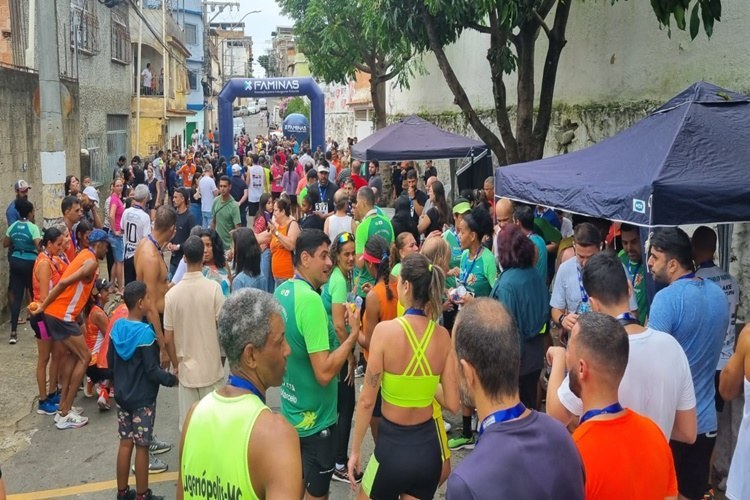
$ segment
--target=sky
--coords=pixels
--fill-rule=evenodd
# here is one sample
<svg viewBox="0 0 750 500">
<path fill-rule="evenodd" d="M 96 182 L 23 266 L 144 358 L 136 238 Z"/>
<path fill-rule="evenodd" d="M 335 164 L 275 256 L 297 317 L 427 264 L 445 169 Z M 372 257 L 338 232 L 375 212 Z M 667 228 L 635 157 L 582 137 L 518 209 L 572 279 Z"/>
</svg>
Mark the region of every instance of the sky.
<svg viewBox="0 0 750 500">
<path fill-rule="evenodd" d="M 248 15 L 244 20 L 245 26 L 245 33 L 253 38 L 254 73 L 256 77 L 264 76 L 264 71 L 257 62 L 258 57 L 266 52 L 271 46 L 271 32 L 275 30 L 277 26 L 293 26 L 293 20 L 282 15 L 281 10 L 275 0 L 237 0 L 240 5 L 239 11 L 234 7 L 225 9 L 223 13 L 217 17 L 215 22 L 234 22 L 238 21 L 249 12 L 255 10 L 260 10 L 261 12 Z M 214 16 L 209 9 L 209 18 Z"/>
</svg>

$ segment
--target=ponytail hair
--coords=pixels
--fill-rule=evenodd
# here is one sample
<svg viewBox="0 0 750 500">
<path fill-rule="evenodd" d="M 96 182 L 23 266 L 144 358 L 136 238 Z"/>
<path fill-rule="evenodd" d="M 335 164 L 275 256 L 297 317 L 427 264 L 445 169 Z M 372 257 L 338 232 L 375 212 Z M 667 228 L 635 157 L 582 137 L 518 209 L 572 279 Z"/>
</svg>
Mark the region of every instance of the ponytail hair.
<svg viewBox="0 0 750 500">
<path fill-rule="evenodd" d="M 387 300 L 393 300 L 393 294 L 389 286 L 389 280 L 391 267 L 389 257 L 390 257 L 388 244 L 384 238 L 378 235 L 374 235 L 368 239 L 365 245 L 365 252 L 372 256 L 380 259 L 377 269 L 375 280 L 376 284 L 382 277 L 386 287 L 386 296 Z"/>
<path fill-rule="evenodd" d="M 45 229 L 40 243 L 41 247 L 46 247 L 50 243 L 56 241 L 63 234 L 58 228 L 53 226 Z"/>
<path fill-rule="evenodd" d="M 406 246 L 406 240 L 409 236 L 413 237 L 412 233 L 404 231 L 398 234 L 395 239 L 393 245 L 392 243 L 391 248 L 390 265 L 392 269 L 395 265 L 401 262 L 400 251 L 402 249 Z"/>
<path fill-rule="evenodd" d="M 441 315 L 445 282 L 445 272 L 437 265 L 433 265 L 423 254 L 415 253 L 406 256 L 402 262 L 401 273 L 401 279 L 412 284 L 412 297 L 415 306 L 420 306 L 424 307 L 429 318 L 435 321 Z"/>
</svg>

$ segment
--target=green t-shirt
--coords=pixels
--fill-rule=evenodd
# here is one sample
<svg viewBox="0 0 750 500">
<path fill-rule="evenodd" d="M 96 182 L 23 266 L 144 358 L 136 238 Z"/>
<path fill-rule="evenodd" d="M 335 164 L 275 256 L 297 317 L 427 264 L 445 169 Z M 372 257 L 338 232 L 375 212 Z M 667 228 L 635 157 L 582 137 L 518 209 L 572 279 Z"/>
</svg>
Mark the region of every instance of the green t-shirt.
<svg viewBox="0 0 750 500">
<path fill-rule="evenodd" d="M 459 280 L 464 284 L 468 291 L 472 292 L 475 297 L 485 297 L 489 296 L 493 286 L 497 277 L 497 268 L 494 255 L 490 250 L 480 245 L 481 253 L 476 259 L 470 258 L 468 249 L 464 250 L 462 254 L 460 266 L 460 275 Z"/>
<path fill-rule="evenodd" d="M 620 260 L 628 272 L 636 299 L 638 310 L 639 320 L 641 324 L 645 324 L 649 310 L 648 295 L 646 287 L 645 272 L 644 266 L 639 262 L 631 262 L 626 252 L 622 250 L 617 254 Z"/>
<path fill-rule="evenodd" d="M 38 253 L 38 248 L 34 240 L 41 239 L 41 234 L 39 228 L 32 222 L 19 220 L 10 225 L 6 232 L 6 236 L 10 239 L 12 246 L 12 251 L 11 256 L 19 259 L 32 261 L 36 260 Z"/>
<path fill-rule="evenodd" d="M 346 304 L 348 296 L 349 290 L 346 279 L 339 267 L 335 266 L 327 283 L 322 287 L 321 298 L 326 312 L 328 316 L 329 340 L 331 345 L 331 349 L 337 348 L 340 344 L 339 340 L 336 334 L 332 316 L 332 304 Z"/>
<path fill-rule="evenodd" d="M 460 266 L 463 250 L 461 248 L 459 239 L 457 233 L 454 228 L 451 228 L 443 233 L 443 238 L 448 244 L 451 252 L 451 256 L 449 264 L 449 270 Z M 450 289 L 455 288 L 457 283 L 455 277 L 447 277 L 445 283 L 446 289 Z"/>
<path fill-rule="evenodd" d="M 355 251 L 357 255 L 363 254 L 366 242 L 371 236 L 378 235 L 385 239 L 389 246 L 394 242 L 393 228 L 389 219 L 385 216 L 370 212 L 357 228 L 355 238 Z M 368 283 L 375 285 L 374 277 L 371 277 L 365 266 L 355 270 L 355 280 L 358 282 L 356 291 L 357 295 L 364 298 L 366 294 L 362 290 L 362 285 Z"/>
<path fill-rule="evenodd" d="M 398 278 L 401 268 L 401 263 L 399 262 L 394 265 L 391 271 L 391 276 L 394 278 Z"/>
<path fill-rule="evenodd" d="M 335 424 L 337 419 L 338 378 L 334 377 L 326 386 L 322 386 L 317 382 L 310 359 L 310 354 L 331 350 L 326 312 L 321 298 L 306 281 L 298 279 L 289 279 L 275 289 L 274 296 L 282 305 L 282 315 L 285 322 L 285 337 L 291 349 L 281 389 L 281 413 L 296 429 L 300 437 L 306 437 L 317 433 Z"/>
<path fill-rule="evenodd" d="M 231 249 L 232 240 L 230 232 L 241 223 L 239 204 L 230 196 L 229 201 L 223 202 L 221 196 L 217 196 L 214 200 L 212 207 L 212 217 L 214 218 L 216 230 L 224 245 L 225 253 Z"/>
</svg>

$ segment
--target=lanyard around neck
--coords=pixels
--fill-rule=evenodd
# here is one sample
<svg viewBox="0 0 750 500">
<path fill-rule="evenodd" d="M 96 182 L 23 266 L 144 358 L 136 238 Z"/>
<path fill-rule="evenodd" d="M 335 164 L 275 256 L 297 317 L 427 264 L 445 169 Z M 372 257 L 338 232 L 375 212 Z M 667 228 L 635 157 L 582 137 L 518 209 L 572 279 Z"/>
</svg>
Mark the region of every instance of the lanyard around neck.
<svg viewBox="0 0 750 500">
<path fill-rule="evenodd" d="M 583 414 L 580 418 L 579 425 L 581 425 L 588 420 L 602 414 L 612 414 L 622 412 L 623 408 L 618 401 L 612 404 L 603 408 L 590 410 Z"/>
<path fill-rule="evenodd" d="M 246 379 L 238 376 L 233 375 L 229 375 L 227 381 L 228 385 L 242 389 L 248 390 L 254 394 L 265 404 L 266 401 L 264 396 L 261 392 L 253 383 Z"/>
<path fill-rule="evenodd" d="M 481 423 L 478 430 L 479 437 L 481 437 L 486 428 L 494 424 L 505 422 L 520 417 L 526 410 L 525 406 L 521 401 L 518 404 L 510 408 L 494 412 L 485 418 Z"/>
</svg>

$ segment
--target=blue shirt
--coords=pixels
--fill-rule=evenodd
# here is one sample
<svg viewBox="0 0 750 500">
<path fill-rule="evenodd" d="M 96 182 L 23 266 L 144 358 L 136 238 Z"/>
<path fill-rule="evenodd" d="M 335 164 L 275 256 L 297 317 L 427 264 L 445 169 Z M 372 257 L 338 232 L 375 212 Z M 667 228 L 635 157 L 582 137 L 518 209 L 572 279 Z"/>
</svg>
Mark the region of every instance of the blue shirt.
<svg viewBox="0 0 750 500">
<path fill-rule="evenodd" d="M 695 389 L 698 433 L 702 434 L 717 431 L 717 419 L 715 407 L 715 373 L 729 321 L 729 310 L 726 297 L 721 288 L 710 280 L 679 279 L 658 292 L 655 296 L 650 309 L 649 327 L 673 335 L 683 348 L 688 359 Z"/>
<path fill-rule="evenodd" d="M 13 199 L 8 206 L 6 210 L 6 215 L 7 225 L 9 226 L 20 219 L 20 215 L 18 211 L 15 206 L 16 199 Z"/>
<path fill-rule="evenodd" d="M 250 276 L 243 271 L 239 273 L 234 277 L 232 281 L 231 288 L 232 293 L 233 293 L 244 288 L 253 288 L 261 290 L 266 290 L 265 283 L 262 283 L 266 280 L 260 275 L 254 277 Z"/>
</svg>

